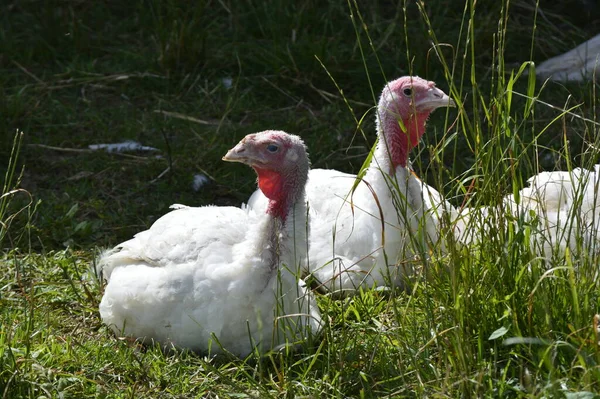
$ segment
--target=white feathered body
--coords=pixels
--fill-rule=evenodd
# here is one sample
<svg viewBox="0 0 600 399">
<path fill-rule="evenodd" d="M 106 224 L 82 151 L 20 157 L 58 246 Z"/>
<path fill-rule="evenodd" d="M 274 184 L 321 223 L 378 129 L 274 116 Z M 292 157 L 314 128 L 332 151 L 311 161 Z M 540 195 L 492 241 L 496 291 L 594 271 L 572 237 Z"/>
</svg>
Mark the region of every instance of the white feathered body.
<svg viewBox="0 0 600 399">
<path fill-rule="evenodd" d="M 569 81 L 583 81 L 597 79 L 600 72 L 600 34 L 598 34 L 587 41 L 567 52 L 548 59 L 536 66 L 535 74 L 544 79 L 549 78 L 552 80 L 564 82 Z"/>
<path fill-rule="evenodd" d="M 413 267 L 415 258 L 428 253 L 431 244 L 437 242 L 438 216 L 433 204 L 442 203 L 427 199 L 429 191 L 432 196 L 440 197 L 437 191 L 429 187 L 425 194 L 422 188 L 427 187 L 406 167 L 398 167 L 393 177 L 376 167 L 370 167 L 365 176 L 351 196 L 352 188 L 357 180 L 356 175 L 325 169 L 314 169 L 310 171 L 306 188 L 309 210 L 310 232 L 309 272 L 332 292 L 352 292 L 360 286 L 365 287 L 400 284 L 403 276 Z M 248 207 L 255 209 L 265 206 L 266 198 L 257 190 L 249 200 Z"/>
<path fill-rule="evenodd" d="M 455 106 L 454 102 L 432 82 L 414 76 L 405 76 L 387 83 L 382 91 L 377 108 L 376 116 L 377 144 L 362 179 L 358 182 L 356 176 L 332 170 L 317 169 L 310 171 L 306 189 L 310 212 L 310 240 L 309 271 L 332 292 L 343 291 L 355 291 L 358 287 L 369 288 L 374 285 L 399 284 L 407 269 L 411 269 L 415 256 L 422 258 L 429 255 L 429 244 L 437 241 L 438 213 L 432 204 L 439 205 L 441 199 L 438 193 L 421 182 L 411 171 L 408 159 L 410 150 L 416 146 L 424 133 L 427 120 L 431 112 L 440 107 Z M 257 191 L 249 200 L 249 208 L 262 210 L 267 199 Z"/>
<path fill-rule="evenodd" d="M 594 170 L 576 168 L 572 171 L 543 172 L 530 178 L 528 182 L 529 186 L 520 190 L 518 199 L 511 195 L 504 198 L 502 207 L 484 207 L 464 210 L 458 222 L 464 232 L 460 238 L 465 244 L 480 240 L 479 233 L 485 232 L 489 225 L 482 230 L 472 224 L 478 224 L 495 211 L 500 212 L 500 216 L 507 213 L 530 228 L 530 245 L 534 254 L 550 259 L 555 254 L 564 255 L 567 248 L 574 254 L 597 254 L 600 249 L 600 190 L 600 165 L 595 165 Z"/>
<path fill-rule="evenodd" d="M 320 321 L 317 307 L 302 281 L 297 278 L 297 269 L 306 264 L 306 226 L 305 207 L 301 206 L 291 215 L 280 237 L 274 240 L 282 245 L 273 249 L 270 240 L 277 230 L 279 221 L 267 215 L 232 207 L 207 207 L 183 208 L 172 211 L 155 222 L 152 227 L 107 253 L 101 258 L 98 265 L 108 280 L 100 307 L 101 318 L 118 334 L 135 337 L 202 352 L 218 353 L 222 350 L 213 339 L 213 334 L 225 349 L 237 355 L 244 356 L 251 352 L 256 344 L 262 353 L 285 342 L 293 343 L 318 330 Z"/>
</svg>

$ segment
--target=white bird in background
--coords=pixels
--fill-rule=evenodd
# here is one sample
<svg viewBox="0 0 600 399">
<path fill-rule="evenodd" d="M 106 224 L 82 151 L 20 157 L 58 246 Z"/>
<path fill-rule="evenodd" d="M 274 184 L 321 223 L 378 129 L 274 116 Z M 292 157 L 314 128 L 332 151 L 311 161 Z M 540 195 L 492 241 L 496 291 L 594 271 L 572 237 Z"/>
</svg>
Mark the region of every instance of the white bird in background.
<svg viewBox="0 0 600 399">
<path fill-rule="evenodd" d="M 517 228 L 527 228 L 532 254 L 548 259 L 564 256 L 567 248 L 580 259 L 584 256 L 598 254 L 600 250 L 600 171 L 600 165 L 595 165 L 593 170 L 575 168 L 571 172 L 565 171 L 543 172 L 528 179 L 529 186 L 520 190 L 518 196 L 510 195 L 504 197 L 501 206 L 472 207 L 463 209 L 455 223 L 461 233 L 457 237 L 458 241 L 468 244 L 486 242 L 484 237 L 492 228 L 495 230 L 512 222 L 516 223 Z"/>
<path fill-rule="evenodd" d="M 342 293 L 351 293 L 361 286 L 368 288 L 374 285 L 399 284 L 405 271 L 406 263 L 413 260 L 415 255 L 428 254 L 427 244 L 437 242 L 438 217 L 442 210 L 435 207 L 443 203 L 439 193 L 419 180 L 410 169 L 408 154 L 425 132 L 426 122 L 431 112 L 440 107 L 455 106 L 454 102 L 432 82 L 416 77 L 406 76 L 385 84 L 377 109 L 377 128 L 378 142 L 371 161 L 362 177 L 333 170 L 323 169 L 311 169 L 306 189 L 310 214 L 310 241 L 309 272 L 331 292 Z M 257 190 L 247 203 L 251 209 L 262 209 L 267 199 Z"/>
<path fill-rule="evenodd" d="M 307 256 L 307 212 L 305 200 L 305 185 L 310 164 L 301 138 L 278 131 L 266 131 L 247 136 L 224 156 L 223 160 L 248 164 L 256 171 L 260 188 L 269 200 L 262 213 L 233 207 L 184 207 L 170 212 L 155 222 L 150 228 L 102 255 L 97 266 L 108 281 L 100 306 L 101 318 L 116 334 L 206 353 L 217 354 L 225 350 L 239 356 L 245 356 L 257 349 L 261 354 L 284 344 L 294 344 L 317 332 L 320 327 L 320 315 L 314 299 L 302 280 L 297 277 L 299 268 L 305 267 Z"/>
<path fill-rule="evenodd" d="M 549 78 L 551 80 L 564 82 L 569 81 L 583 81 L 597 79 L 600 72 L 600 33 L 584 43 L 565 53 L 558 55 L 543 62 L 538 65 L 535 70 L 536 75 L 543 79 Z"/>
</svg>

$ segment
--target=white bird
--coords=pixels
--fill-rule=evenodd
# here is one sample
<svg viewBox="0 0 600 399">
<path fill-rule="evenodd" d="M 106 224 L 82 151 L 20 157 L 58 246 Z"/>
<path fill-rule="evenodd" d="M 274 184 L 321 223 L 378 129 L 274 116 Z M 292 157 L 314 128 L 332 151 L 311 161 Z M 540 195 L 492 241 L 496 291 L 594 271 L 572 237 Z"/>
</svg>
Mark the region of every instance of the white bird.
<svg viewBox="0 0 600 399">
<path fill-rule="evenodd" d="M 362 177 L 333 170 L 311 169 L 306 189 L 310 214 L 310 241 L 309 272 L 331 292 L 341 294 L 354 292 L 360 286 L 365 288 L 400 283 L 407 262 L 427 251 L 427 241 L 435 242 L 437 238 L 437 211 L 434 205 L 442 203 L 440 195 L 417 178 L 409 167 L 408 152 L 417 145 L 425 130 L 426 122 L 431 112 L 439 107 L 454 106 L 454 101 L 432 82 L 416 77 L 406 76 L 387 83 L 382 92 L 377 110 L 377 128 L 378 142 L 371 161 Z M 247 203 L 250 208 L 261 209 L 267 199 L 257 190 Z"/>
<path fill-rule="evenodd" d="M 301 138 L 278 131 L 266 131 L 247 136 L 224 156 L 222 160 L 249 164 L 257 172 L 259 186 L 269 200 L 262 212 L 245 210 L 234 207 L 180 207 L 157 220 L 150 228 L 102 255 L 97 266 L 108 281 L 99 309 L 102 320 L 118 335 L 131 337 L 204 353 L 217 354 L 224 350 L 239 356 L 245 356 L 256 350 L 261 354 L 285 344 L 294 344 L 318 332 L 320 325 L 320 315 L 314 299 L 302 280 L 297 277 L 299 268 L 305 267 L 307 255 L 307 213 L 304 190 L 310 163 Z"/>
<path fill-rule="evenodd" d="M 569 51 L 544 61 L 537 66 L 535 70 L 536 75 L 543 79 L 549 78 L 551 80 L 564 82 L 569 81 L 583 81 L 597 79 L 600 72 L 600 33 L 592 38 Z"/>
<path fill-rule="evenodd" d="M 521 189 L 516 197 L 512 194 L 504 197 L 500 206 L 475 207 L 462 210 L 456 224 L 462 233 L 457 236 L 459 241 L 468 244 L 485 242 L 484 235 L 489 233 L 491 228 L 496 229 L 500 227 L 495 225 L 508 215 L 508 223 L 515 223 L 516 227 L 528 229 L 529 243 L 533 255 L 550 260 L 556 256 L 560 258 L 565 255 L 567 249 L 578 257 L 600 253 L 600 165 L 595 165 L 593 170 L 575 168 L 571 172 L 565 171 L 543 172 L 528 179 L 529 186 Z M 480 222 L 488 220 L 484 225 Z"/>
</svg>

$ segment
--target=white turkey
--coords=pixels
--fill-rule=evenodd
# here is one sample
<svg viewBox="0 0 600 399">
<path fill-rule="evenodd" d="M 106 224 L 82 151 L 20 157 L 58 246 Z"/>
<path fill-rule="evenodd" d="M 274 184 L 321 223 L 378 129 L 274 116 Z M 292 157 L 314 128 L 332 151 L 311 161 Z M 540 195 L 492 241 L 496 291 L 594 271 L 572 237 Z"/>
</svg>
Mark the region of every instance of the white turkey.
<svg viewBox="0 0 600 399">
<path fill-rule="evenodd" d="M 530 247 L 533 255 L 550 259 L 558 255 L 559 260 L 565 254 L 567 249 L 578 257 L 599 254 L 600 247 L 600 165 L 595 165 L 593 170 L 575 168 L 571 172 L 565 171 L 543 172 L 528 179 L 529 186 L 522 189 L 516 197 L 512 194 L 504 197 L 500 206 L 465 208 L 455 223 L 462 232 L 457 237 L 462 243 L 486 242 L 484 237 L 492 229 L 498 229 L 503 220 L 516 223 L 518 229 L 528 229 Z"/>
<path fill-rule="evenodd" d="M 600 33 L 584 43 L 565 53 L 558 55 L 543 62 L 537 66 L 535 71 L 536 75 L 543 79 L 548 78 L 552 80 L 564 82 L 569 81 L 581 81 L 597 79 L 600 72 Z"/>
<path fill-rule="evenodd" d="M 361 286 L 365 288 L 400 283 L 408 261 L 412 261 L 416 255 L 426 254 L 428 245 L 437 241 L 438 215 L 442 210 L 431 205 L 443 203 L 437 191 L 420 181 L 411 170 L 408 158 L 409 151 L 417 145 L 425 130 L 427 120 L 431 112 L 440 107 L 454 106 L 454 101 L 432 82 L 416 77 L 406 76 L 387 83 L 382 92 L 377 110 L 377 129 L 378 141 L 372 159 L 363 176 L 344 173 L 335 170 L 311 169 L 306 189 L 310 214 L 310 243 L 309 272 L 330 292 L 340 294 L 351 293 Z M 250 208 L 257 209 L 263 208 L 266 198 L 257 190 L 247 203 Z"/>
<path fill-rule="evenodd" d="M 280 131 L 266 131 L 247 136 L 223 157 L 224 161 L 241 162 L 253 167 L 258 176 L 258 185 L 269 200 L 263 211 L 251 211 L 233 207 L 180 207 L 157 220 L 150 228 L 102 255 L 97 266 L 108 281 L 99 309 L 102 319 L 116 334 L 211 354 L 227 351 L 243 357 L 256 350 L 261 354 L 283 345 L 296 343 L 319 331 L 320 315 L 313 298 L 302 280 L 297 279 L 297 270 L 305 265 L 307 256 L 307 232 L 305 190 L 309 164 L 304 144 L 300 138 Z"/>
</svg>

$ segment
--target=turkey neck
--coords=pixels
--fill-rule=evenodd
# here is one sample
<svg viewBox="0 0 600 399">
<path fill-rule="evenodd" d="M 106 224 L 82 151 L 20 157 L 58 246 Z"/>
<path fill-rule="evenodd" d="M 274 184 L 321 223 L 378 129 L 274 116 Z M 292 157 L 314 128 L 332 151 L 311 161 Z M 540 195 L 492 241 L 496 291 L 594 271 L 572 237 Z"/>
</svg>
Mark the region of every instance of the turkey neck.
<svg viewBox="0 0 600 399">
<path fill-rule="evenodd" d="M 258 175 L 259 185 L 261 190 L 269 200 L 266 212 L 268 216 L 263 237 L 267 240 L 258 247 L 263 249 L 263 258 L 269 258 L 269 267 L 264 272 L 263 278 L 266 286 L 282 265 L 297 274 L 299 267 L 305 266 L 308 250 L 308 236 L 307 211 L 305 195 L 305 188 L 308 172 L 308 164 L 298 166 L 284 175 L 276 171 L 255 168 Z"/>
<path fill-rule="evenodd" d="M 380 103 L 378 108 L 377 129 L 378 142 L 374 154 L 373 158 L 367 172 L 366 180 L 373 185 L 380 186 L 375 181 L 387 179 L 385 175 L 389 177 L 397 177 L 399 184 L 411 176 L 408 166 L 408 155 L 411 149 L 417 145 L 425 130 L 426 122 L 430 112 L 413 114 L 409 117 L 404 119 L 402 123 L 407 132 L 404 132 L 400 124 L 394 115 L 388 111 L 390 104 Z M 387 186 L 383 181 L 383 186 Z"/>
<path fill-rule="evenodd" d="M 288 217 L 284 220 L 277 217 L 272 217 L 269 227 L 269 239 L 268 248 L 272 261 L 271 272 L 278 270 L 281 266 L 292 271 L 298 277 L 301 268 L 305 267 L 308 251 L 308 230 L 306 201 L 303 195 L 301 200 L 296 201 L 289 210 Z"/>
<path fill-rule="evenodd" d="M 378 141 L 374 159 L 378 161 L 380 168 L 392 176 L 398 167 L 407 167 L 408 163 L 408 155 L 411 149 L 418 145 L 418 143 L 425 131 L 426 123 L 431 112 L 425 112 L 413 114 L 402 120 L 402 124 L 407 131 L 403 131 L 402 127 L 394 115 L 387 110 L 390 105 L 384 104 L 380 104 L 378 108 L 379 112 L 377 121 Z"/>
<path fill-rule="evenodd" d="M 392 194 L 394 202 L 406 203 L 413 209 L 419 208 L 422 203 L 420 186 L 414 184 L 419 182 L 412 173 L 409 167 L 408 155 L 411 149 L 416 146 L 425 130 L 426 122 L 430 112 L 413 115 L 402 122 L 406 132 L 404 132 L 395 116 L 387 111 L 388 104 L 380 104 L 377 122 L 378 142 L 370 165 L 365 178 L 374 189 L 380 188 L 386 191 L 377 193 L 380 199 L 389 197 L 391 192 L 397 191 L 391 189 L 393 184 L 397 184 L 404 199 Z M 379 209 L 374 209 L 375 214 L 379 213 Z M 368 196 L 372 196 L 369 191 Z"/>
</svg>

